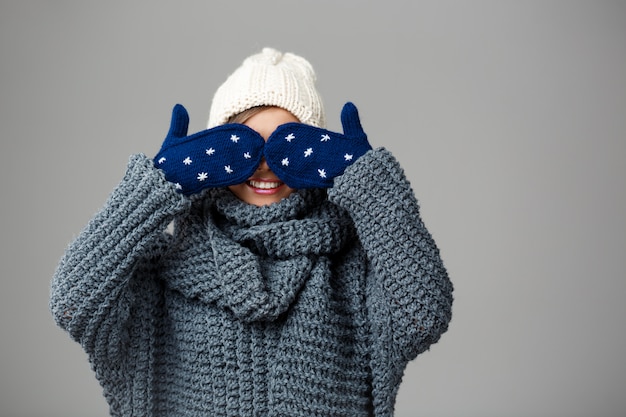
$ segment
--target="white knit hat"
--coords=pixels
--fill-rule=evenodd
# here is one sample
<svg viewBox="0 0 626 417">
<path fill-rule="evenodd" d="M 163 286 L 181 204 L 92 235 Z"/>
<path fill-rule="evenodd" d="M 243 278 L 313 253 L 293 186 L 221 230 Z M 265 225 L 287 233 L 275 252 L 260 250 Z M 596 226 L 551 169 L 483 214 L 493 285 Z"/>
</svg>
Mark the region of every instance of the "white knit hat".
<svg viewBox="0 0 626 417">
<path fill-rule="evenodd" d="M 241 66 L 233 72 L 217 90 L 213 98 L 208 121 L 208 129 L 226 123 L 230 117 L 250 108 L 263 105 L 279 107 L 289 111 L 302 123 L 325 128 L 325 117 L 322 100 L 315 87 L 316 75 L 310 63 L 302 57 L 289 53 L 283 53 L 271 48 L 264 48 L 262 52 L 246 58 Z"/>
</svg>

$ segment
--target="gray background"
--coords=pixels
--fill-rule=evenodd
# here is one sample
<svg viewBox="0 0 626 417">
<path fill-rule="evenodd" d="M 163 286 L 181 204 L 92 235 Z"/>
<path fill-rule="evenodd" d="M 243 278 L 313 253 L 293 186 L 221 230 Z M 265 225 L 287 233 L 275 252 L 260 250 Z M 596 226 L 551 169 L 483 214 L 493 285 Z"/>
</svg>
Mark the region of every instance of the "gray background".
<svg viewBox="0 0 626 417">
<path fill-rule="evenodd" d="M 401 161 L 421 203 L 423 217 L 437 241 L 456 288 L 453 323 L 442 341 L 409 365 L 397 403 L 397 416 L 538 417 L 626 416 L 626 250 L 626 3 L 618 1 L 335 1 L 99 1 L 5 1 L 0 1 L 0 183 L 2 187 L 0 325 L 0 416 L 106 416 L 108 410 L 82 350 L 54 325 L 47 308 L 50 277 L 67 244 L 83 227 L 122 176 L 130 153 L 155 154 L 168 128 L 171 106 L 182 102 L 191 114 L 191 133 L 204 128 L 213 91 L 245 57 L 267 45 L 306 56 L 316 68 L 331 128 L 339 130 L 339 110 L 346 100 L 356 102 L 373 146 L 387 146 Z"/>
</svg>

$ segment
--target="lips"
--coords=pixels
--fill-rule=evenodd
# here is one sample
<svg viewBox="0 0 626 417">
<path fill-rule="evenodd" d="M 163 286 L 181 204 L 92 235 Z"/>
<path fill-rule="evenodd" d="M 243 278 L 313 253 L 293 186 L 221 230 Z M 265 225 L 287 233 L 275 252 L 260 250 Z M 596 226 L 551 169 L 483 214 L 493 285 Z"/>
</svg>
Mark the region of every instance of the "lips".
<svg viewBox="0 0 626 417">
<path fill-rule="evenodd" d="M 284 183 L 280 181 L 274 180 L 256 179 L 252 179 L 247 181 L 247 185 L 251 187 L 256 190 L 265 191 L 269 191 L 276 190 L 281 187 Z"/>
</svg>

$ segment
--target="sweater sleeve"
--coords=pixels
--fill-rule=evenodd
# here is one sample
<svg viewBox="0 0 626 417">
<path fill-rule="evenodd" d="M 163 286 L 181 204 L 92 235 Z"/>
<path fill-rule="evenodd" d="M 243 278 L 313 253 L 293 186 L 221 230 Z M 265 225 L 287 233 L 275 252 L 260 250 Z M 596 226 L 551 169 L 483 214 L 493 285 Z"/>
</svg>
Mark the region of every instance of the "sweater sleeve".
<svg viewBox="0 0 626 417">
<path fill-rule="evenodd" d="M 91 355 L 104 344 L 112 344 L 122 327 L 130 309 L 131 297 L 128 290 L 132 276 L 138 270 L 145 270 L 149 259 L 158 257 L 159 247 L 164 248 L 164 230 L 176 214 L 183 211 L 188 205 L 188 199 L 177 193 L 174 186 L 166 181 L 161 171 L 155 168 L 151 160 L 142 154 L 131 157 L 124 177 L 111 194 L 104 206 L 70 245 L 59 263 L 51 283 L 50 309 L 57 324 L 66 330 L 75 341 L 81 343 L 86 352 Z"/>
<path fill-rule="evenodd" d="M 368 278 L 368 308 L 374 339 L 390 351 L 392 361 L 407 362 L 434 344 L 446 330 L 451 317 L 452 293 L 453 289 L 437 247 L 420 216 L 418 203 L 400 165 L 390 152 L 381 148 L 368 152 L 347 169 L 343 175 L 335 179 L 334 187 L 329 190 L 329 199 L 348 210 L 355 224 L 359 238 L 367 255 L 370 270 Z"/>
</svg>

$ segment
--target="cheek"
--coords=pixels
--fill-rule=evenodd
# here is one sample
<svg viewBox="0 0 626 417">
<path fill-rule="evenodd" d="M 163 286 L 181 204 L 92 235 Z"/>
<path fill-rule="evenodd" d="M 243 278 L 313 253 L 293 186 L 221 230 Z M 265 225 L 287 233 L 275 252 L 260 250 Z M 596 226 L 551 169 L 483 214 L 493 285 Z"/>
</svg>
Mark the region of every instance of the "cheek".
<svg viewBox="0 0 626 417">
<path fill-rule="evenodd" d="M 246 188 L 245 184 L 236 184 L 238 185 L 234 185 L 228 186 L 228 189 L 234 194 L 242 200 L 245 195 Z"/>
<path fill-rule="evenodd" d="M 295 191 L 297 191 L 293 188 L 291 188 L 286 185 L 284 185 L 284 193 L 285 195 L 289 195 Z"/>
</svg>

